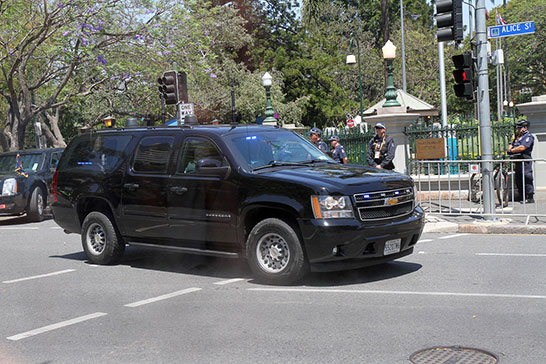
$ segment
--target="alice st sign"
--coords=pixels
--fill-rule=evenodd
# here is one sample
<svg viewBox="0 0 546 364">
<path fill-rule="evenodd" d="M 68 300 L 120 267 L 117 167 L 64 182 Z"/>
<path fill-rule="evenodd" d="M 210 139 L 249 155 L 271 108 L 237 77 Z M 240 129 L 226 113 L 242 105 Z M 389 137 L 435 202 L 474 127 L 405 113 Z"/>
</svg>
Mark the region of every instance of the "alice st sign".
<svg viewBox="0 0 546 364">
<path fill-rule="evenodd" d="M 488 27 L 488 39 L 494 38 L 498 38 L 519 35 L 524 34 L 535 33 L 535 25 L 534 21 L 528 21 L 530 22 L 525 22 L 509 24 Z"/>
</svg>

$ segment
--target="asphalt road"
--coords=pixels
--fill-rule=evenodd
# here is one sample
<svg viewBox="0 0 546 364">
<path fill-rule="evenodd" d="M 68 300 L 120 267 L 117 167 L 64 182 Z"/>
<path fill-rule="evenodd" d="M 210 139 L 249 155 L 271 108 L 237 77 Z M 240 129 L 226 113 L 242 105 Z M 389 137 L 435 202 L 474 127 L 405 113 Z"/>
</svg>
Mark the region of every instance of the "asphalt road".
<svg viewBox="0 0 546 364">
<path fill-rule="evenodd" d="M 311 273 L 300 285 L 287 287 L 264 286 L 253 282 L 248 270 L 235 260 L 210 258 L 128 249 L 122 263 L 116 266 L 96 266 L 88 263 L 82 251 L 79 235 L 67 235 L 50 220 L 37 224 L 23 224 L 21 219 L 0 219 L 0 364 L 51 363 L 346 363 L 386 364 L 407 363 L 411 353 L 428 347 L 457 345 L 487 350 L 498 355 L 501 363 L 546 363 L 546 236 L 424 234 L 413 255 L 385 265 L 340 273 Z"/>
</svg>

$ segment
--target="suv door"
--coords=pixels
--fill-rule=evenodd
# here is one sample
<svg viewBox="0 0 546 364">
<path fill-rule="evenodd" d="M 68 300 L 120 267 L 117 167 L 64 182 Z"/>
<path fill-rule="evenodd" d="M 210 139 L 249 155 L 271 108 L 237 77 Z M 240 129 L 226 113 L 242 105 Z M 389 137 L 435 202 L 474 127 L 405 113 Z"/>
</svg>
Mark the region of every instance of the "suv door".
<svg viewBox="0 0 546 364">
<path fill-rule="evenodd" d="M 214 245 L 226 248 L 236 243 L 235 217 L 237 205 L 236 201 L 237 197 L 235 187 L 232 181 L 216 167 L 223 167 L 227 175 L 229 163 L 212 140 L 203 137 L 189 136 L 183 140 L 183 145 L 180 149 L 176 170 L 169 183 L 168 194 L 169 216 L 169 237 L 183 243 L 181 240 L 219 243 Z M 204 247 L 201 244 L 200 248 L 214 249 L 214 247 Z M 210 172 L 216 168 L 216 173 Z"/>
<path fill-rule="evenodd" d="M 167 213 L 167 196 L 169 173 L 168 173 L 175 136 L 171 135 L 142 136 L 135 149 L 132 163 L 129 168 L 122 185 L 122 223 L 124 234 L 133 238 L 164 238 L 168 228 Z"/>
</svg>

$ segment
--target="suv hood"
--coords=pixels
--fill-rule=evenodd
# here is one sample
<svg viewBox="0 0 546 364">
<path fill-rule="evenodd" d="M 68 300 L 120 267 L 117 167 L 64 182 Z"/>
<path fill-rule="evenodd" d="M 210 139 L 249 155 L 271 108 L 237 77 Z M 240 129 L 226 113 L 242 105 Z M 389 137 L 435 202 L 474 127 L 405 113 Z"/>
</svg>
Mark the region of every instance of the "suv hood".
<svg viewBox="0 0 546 364">
<path fill-rule="evenodd" d="M 270 177 L 280 179 L 292 183 L 304 184 L 313 188 L 318 192 L 325 189 L 330 193 L 335 192 L 346 194 L 393 189 L 402 187 L 413 186 L 413 181 L 409 176 L 394 172 L 375 168 L 350 165 L 334 164 L 317 164 L 307 167 L 281 167 L 262 174 L 266 174 Z"/>
</svg>

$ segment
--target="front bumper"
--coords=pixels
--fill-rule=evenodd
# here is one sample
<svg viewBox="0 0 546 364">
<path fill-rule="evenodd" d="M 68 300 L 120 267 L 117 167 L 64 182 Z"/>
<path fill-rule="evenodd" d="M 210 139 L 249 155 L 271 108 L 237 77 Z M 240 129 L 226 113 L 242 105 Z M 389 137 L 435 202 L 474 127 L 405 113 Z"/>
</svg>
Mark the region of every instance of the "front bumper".
<svg viewBox="0 0 546 364">
<path fill-rule="evenodd" d="M 5 215 L 19 215 L 25 213 L 26 207 L 26 200 L 24 199 L 22 194 L 18 194 L 11 196 L 0 196 L 0 216 Z"/>
<path fill-rule="evenodd" d="M 420 238 L 424 225 L 424 214 L 421 208 L 417 207 L 412 213 L 404 217 L 391 220 L 380 220 L 365 223 L 357 219 L 301 219 L 299 222 L 308 259 L 313 271 L 332 271 L 350 269 L 379 264 L 411 254 L 414 246 Z M 393 239 L 401 239 L 400 252 L 394 254 L 384 255 L 385 242 Z M 337 253 L 333 254 L 334 248 L 337 248 Z"/>
</svg>

